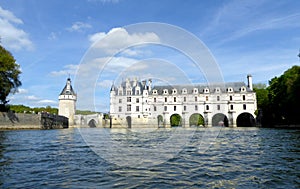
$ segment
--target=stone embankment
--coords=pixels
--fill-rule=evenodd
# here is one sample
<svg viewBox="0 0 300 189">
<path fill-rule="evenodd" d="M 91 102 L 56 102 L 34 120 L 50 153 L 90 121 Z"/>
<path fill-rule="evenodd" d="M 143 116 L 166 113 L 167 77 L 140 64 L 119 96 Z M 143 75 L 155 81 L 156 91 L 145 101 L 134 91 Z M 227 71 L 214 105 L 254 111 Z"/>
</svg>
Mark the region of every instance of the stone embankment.
<svg viewBox="0 0 300 189">
<path fill-rule="evenodd" d="M 65 116 L 60 116 L 47 113 L 32 114 L 28 114 L 16 113 L 10 111 L 8 112 L 0 112 L 0 130 L 8 130 L 29 129 L 57 129 L 68 128 L 68 118 L 64 117 Z"/>
</svg>

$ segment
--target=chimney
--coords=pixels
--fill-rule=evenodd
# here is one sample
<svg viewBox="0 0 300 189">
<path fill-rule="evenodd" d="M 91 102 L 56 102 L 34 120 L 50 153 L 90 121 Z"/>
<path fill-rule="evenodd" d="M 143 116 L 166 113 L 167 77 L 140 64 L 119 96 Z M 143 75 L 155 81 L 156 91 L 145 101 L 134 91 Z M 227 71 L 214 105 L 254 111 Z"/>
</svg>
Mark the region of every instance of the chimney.
<svg viewBox="0 0 300 189">
<path fill-rule="evenodd" d="M 253 89 L 252 76 L 253 75 L 248 74 L 247 77 L 248 82 L 248 86 L 252 91 Z"/>
</svg>

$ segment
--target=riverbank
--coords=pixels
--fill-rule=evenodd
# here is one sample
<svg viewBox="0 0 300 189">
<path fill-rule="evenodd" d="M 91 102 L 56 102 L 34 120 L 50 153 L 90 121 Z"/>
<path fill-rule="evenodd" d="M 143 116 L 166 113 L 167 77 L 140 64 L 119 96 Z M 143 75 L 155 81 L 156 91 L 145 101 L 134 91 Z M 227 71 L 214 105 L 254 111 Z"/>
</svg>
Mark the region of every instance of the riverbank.
<svg viewBox="0 0 300 189">
<path fill-rule="evenodd" d="M 14 130 L 35 129 L 59 129 L 68 128 L 68 118 L 65 117 L 47 113 L 32 114 L 28 114 L 16 113 L 10 111 L 8 112 L 0 112 L 0 130 Z"/>
</svg>

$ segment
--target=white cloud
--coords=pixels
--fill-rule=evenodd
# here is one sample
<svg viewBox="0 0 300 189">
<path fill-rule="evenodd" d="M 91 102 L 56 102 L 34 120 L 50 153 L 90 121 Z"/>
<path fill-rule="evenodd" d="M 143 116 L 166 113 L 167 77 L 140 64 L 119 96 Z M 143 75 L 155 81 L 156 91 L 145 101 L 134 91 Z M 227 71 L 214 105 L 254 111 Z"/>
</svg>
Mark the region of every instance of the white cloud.
<svg viewBox="0 0 300 189">
<path fill-rule="evenodd" d="M 41 99 L 33 95 L 28 95 L 30 96 L 25 96 L 25 99 L 30 100 L 37 100 Z"/>
<path fill-rule="evenodd" d="M 41 100 L 37 101 L 37 104 L 42 104 L 46 106 L 49 105 L 56 105 L 58 102 L 57 101 L 45 99 L 46 100 Z"/>
<path fill-rule="evenodd" d="M 49 36 L 48 37 L 49 40 L 53 40 L 57 39 L 57 34 L 55 32 L 51 32 Z"/>
<path fill-rule="evenodd" d="M 92 28 L 92 26 L 90 24 L 81 22 L 76 22 L 74 23 L 73 23 L 71 27 L 67 28 L 68 31 L 75 32 L 73 31 L 81 32 L 86 29 Z"/>
<path fill-rule="evenodd" d="M 18 94 L 27 94 L 28 92 L 28 90 L 27 89 L 19 88 L 18 90 Z"/>
<path fill-rule="evenodd" d="M 99 87 L 108 88 L 112 86 L 113 82 L 112 80 L 102 80 L 104 81 L 100 81 L 98 84 Z"/>
<path fill-rule="evenodd" d="M 158 36 L 154 33 L 153 32 L 141 33 L 129 33 L 123 28 L 112 28 L 108 33 L 100 32 L 89 36 L 89 41 L 94 44 L 94 48 L 99 49 L 109 54 L 114 54 L 118 52 L 122 49 L 123 49 L 136 45 L 141 45 L 150 42 L 159 42 L 160 40 Z M 130 54 L 133 54 L 132 50 L 131 50 Z"/>
<path fill-rule="evenodd" d="M 62 70 L 56 71 L 52 71 L 50 74 L 50 75 L 55 77 L 58 76 L 66 76 L 70 74 L 72 74 L 72 75 L 76 74 L 77 68 L 78 70 L 78 65 L 70 64 L 69 65 L 65 65 Z"/>
<path fill-rule="evenodd" d="M 25 49 L 28 50 L 32 50 L 33 48 L 33 44 L 29 38 L 29 36 L 26 32 L 21 29 L 20 29 L 16 26 L 19 25 L 23 24 L 23 21 L 15 16 L 13 13 L 0 7 L 0 31 L 1 41 L 3 45 L 10 49 L 17 50 Z"/>
</svg>

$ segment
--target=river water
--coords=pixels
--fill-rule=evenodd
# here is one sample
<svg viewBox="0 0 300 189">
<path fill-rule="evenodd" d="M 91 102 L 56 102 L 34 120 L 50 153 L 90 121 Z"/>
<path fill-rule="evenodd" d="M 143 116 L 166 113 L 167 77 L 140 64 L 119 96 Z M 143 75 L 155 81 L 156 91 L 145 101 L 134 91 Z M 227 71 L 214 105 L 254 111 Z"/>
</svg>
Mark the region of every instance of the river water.
<svg viewBox="0 0 300 189">
<path fill-rule="evenodd" d="M 137 131 L 131 130 L 113 130 L 97 128 L 89 129 L 39 130 L 9 131 L 0 131 L 0 188 L 300 188 L 300 129 L 295 129 L 229 128 L 208 128 L 186 129 L 180 128 Z"/>
</svg>

